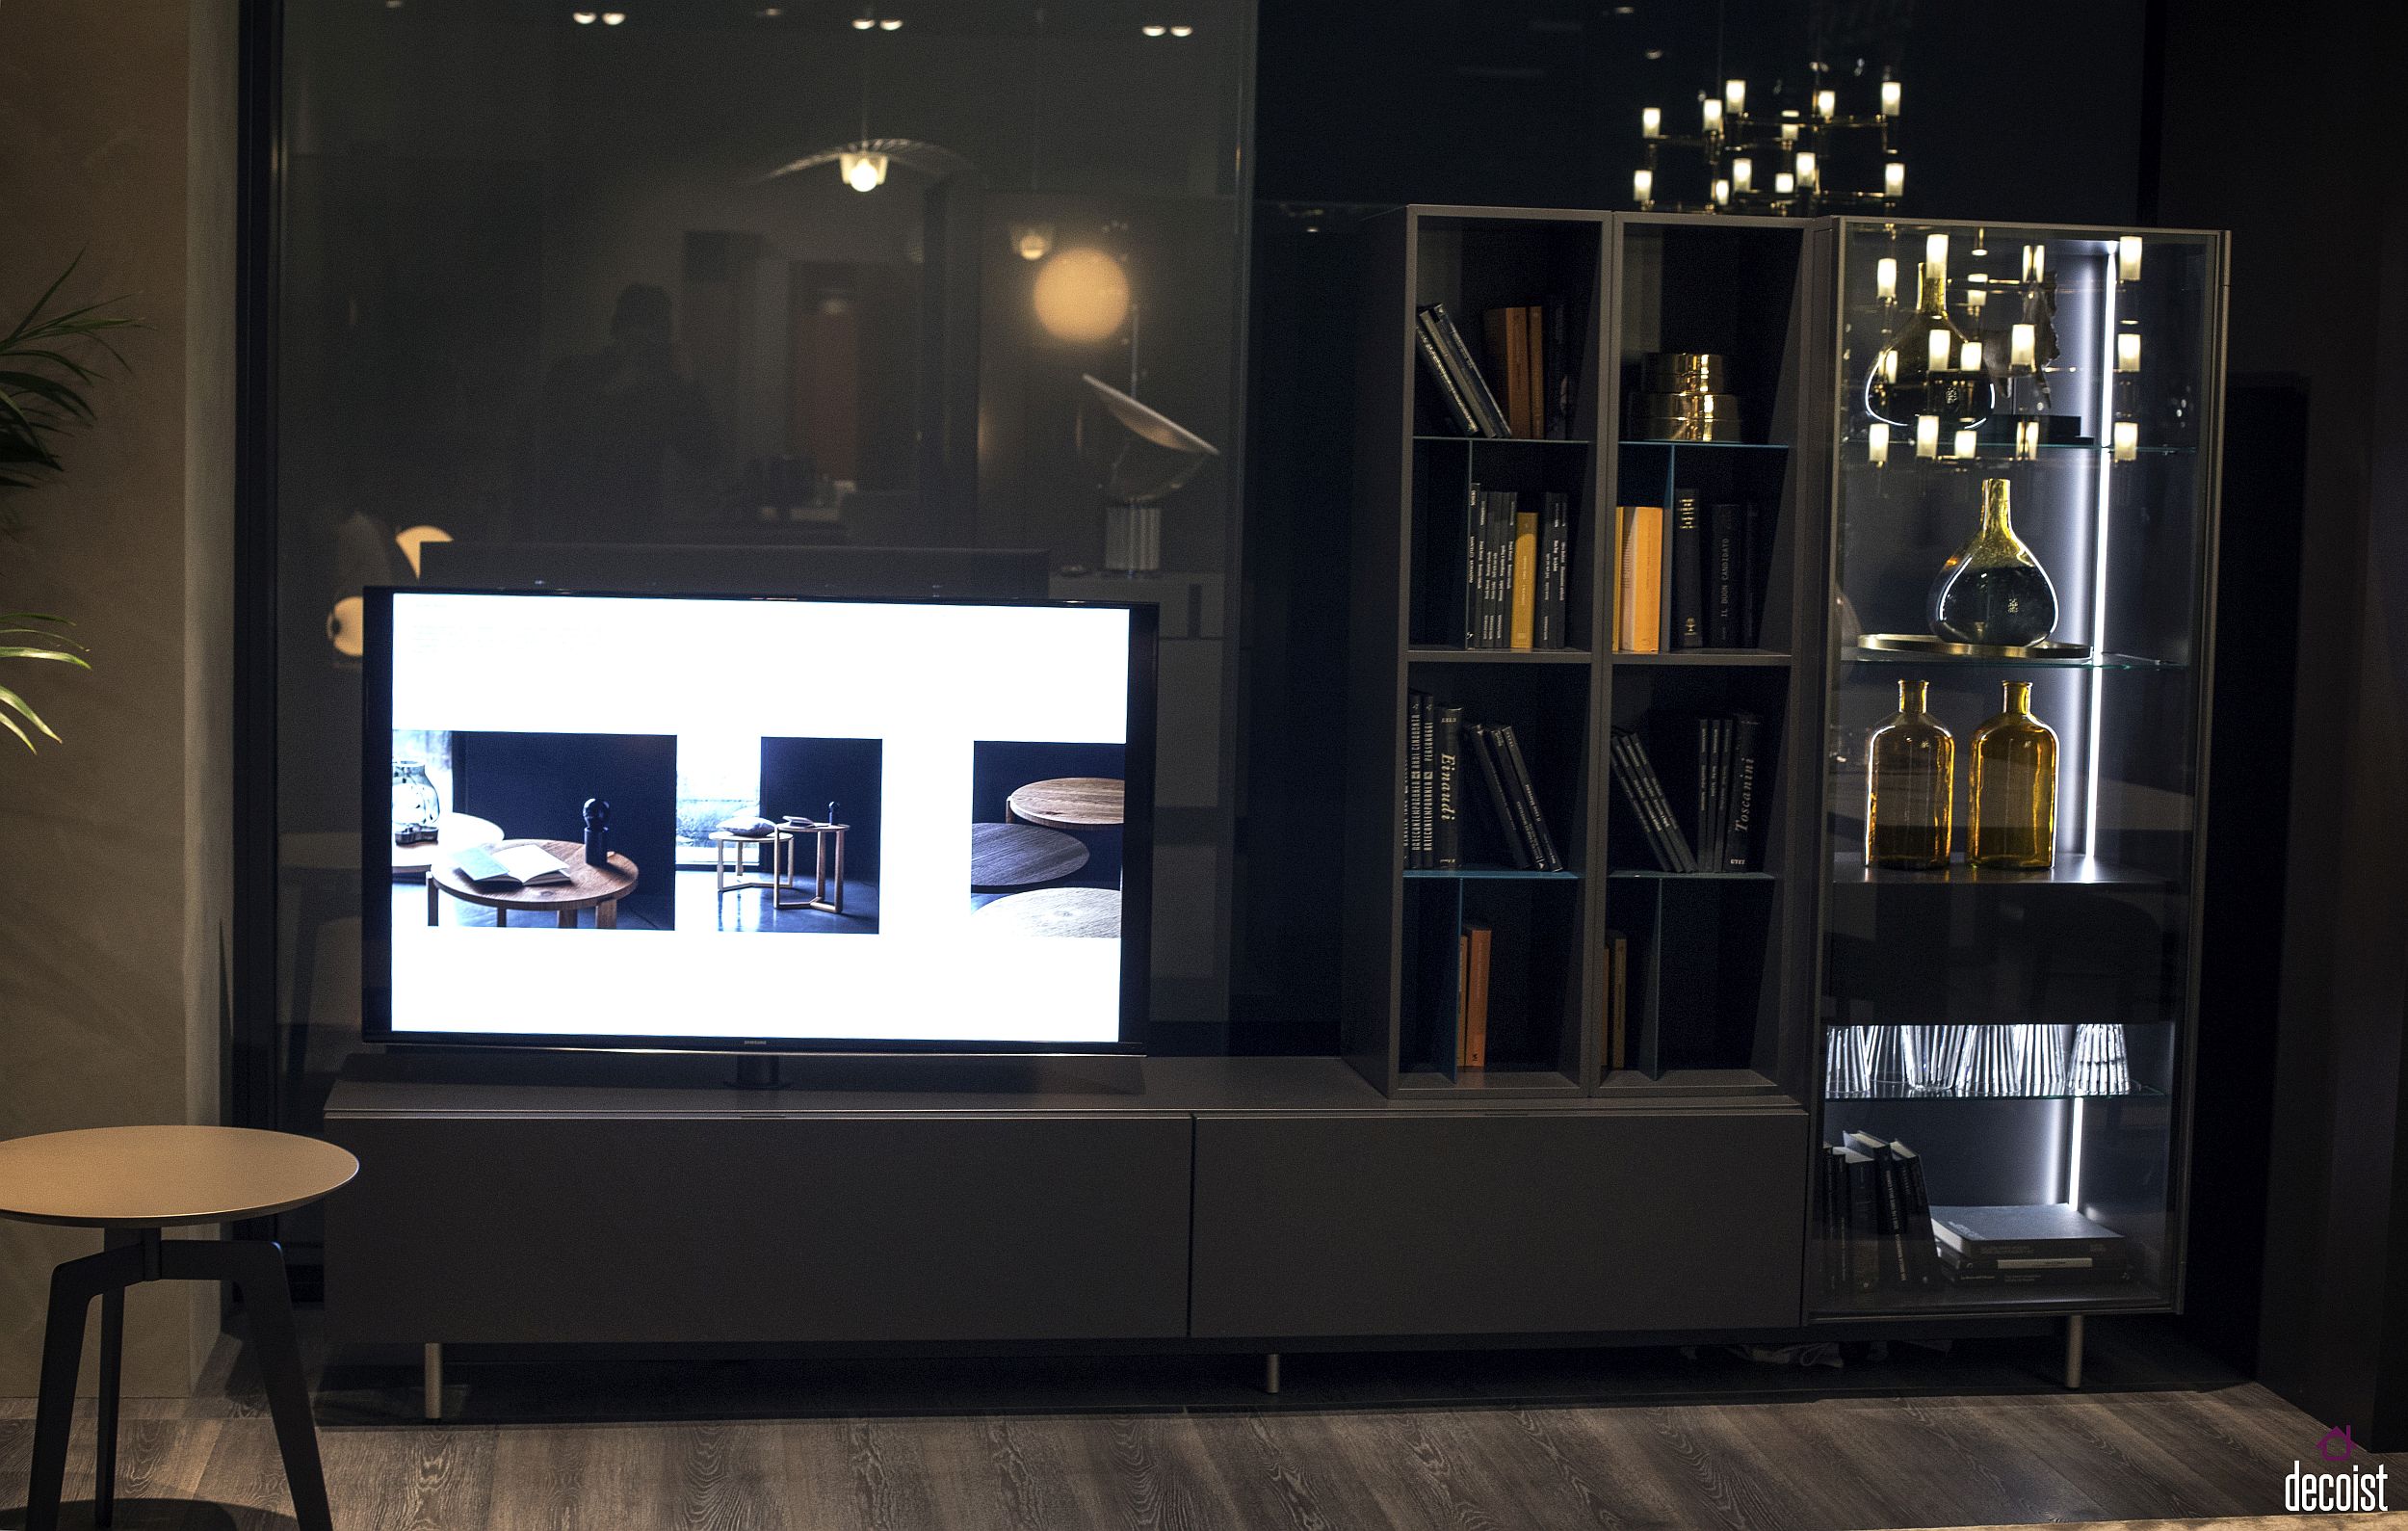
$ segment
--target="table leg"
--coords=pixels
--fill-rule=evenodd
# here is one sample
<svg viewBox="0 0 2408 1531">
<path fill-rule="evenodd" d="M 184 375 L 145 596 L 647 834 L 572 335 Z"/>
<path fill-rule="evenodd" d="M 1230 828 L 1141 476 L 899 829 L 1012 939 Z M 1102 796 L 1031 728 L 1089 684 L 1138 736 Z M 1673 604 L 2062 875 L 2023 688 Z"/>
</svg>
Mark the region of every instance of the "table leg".
<svg viewBox="0 0 2408 1531">
<path fill-rule="evenodd" d="M 268 1400 L 297 1522 L 301 1531 L 333 1531 L 309 1393 L 292 1316 L 290 1291 L 280 1246 L 273 1241 L 174 1241 L 161 1245 L 162 1276 L 170 1280 L 213 1280 L 230 1282 L 237 1288 L 249 1326 L 252 1353 Z"/>
<path fill-rule="evenodd" d="M 827 901 L 826 886 L 827 834 L 823 833 L 814 835 L 815 851 L 815 862 L 813 903 L 824 904 Z"/>
<path fill-rule="evenodd" d="M 564 909 L 558 911 L 557 920 L 560 927 L 565 929 L 578 929 L 578 912 L 572 909 Z"/>
<path fill-rule="evenodd" d="M 428 908 L 427 922 L 431 927 L 439 923 L 439 909 L 438 886 L 431 871 L 427 879 L 426 891 Z"/>
<path fill-rule="evenodd" d="M 497 905 L 493 907 L 494 921 L 497 927 L 508 927 L 508 909 Z"/>
<path fill-rule="evenodd" d="M 120 1397 L 125 1294 L 121 1287 L 101 1294 L 101 1327 L 98 1361 L 93 1506 L 93 1524 L 99 1528 L 113 1524 Z M 117 1229 L 107 1235 L 112 1249 L 122 1243 Z"/>
<path fill-rule="evenodd" d="M 840 831 L 835 836 L 834 873 L 835 881 L 834 911 L 841 916 L 844 912 L 845 897 L 845 855 L 846 833 Z"/>
<path fill-rule="evenodd" d="M 595 906 L 595 928 L 599 930 L 615 930 L 617 926 L 617 900 L 614 900 Z"/>
</svg>

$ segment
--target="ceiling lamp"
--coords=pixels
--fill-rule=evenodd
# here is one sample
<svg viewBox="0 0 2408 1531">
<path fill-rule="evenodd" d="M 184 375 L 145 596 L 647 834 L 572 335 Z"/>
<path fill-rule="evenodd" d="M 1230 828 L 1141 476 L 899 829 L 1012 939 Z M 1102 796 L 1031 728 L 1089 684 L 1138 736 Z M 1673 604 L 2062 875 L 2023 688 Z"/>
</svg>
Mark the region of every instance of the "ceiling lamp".
<svg viewBox="0 0 2408 1531">
<path fill-rule="evenodd" d="M 601 13 L 601 21 L 607 26 L 618 26 L 626 20 L 626 15 L 623 12 L 608 11 Z"/>
<path fill-rule="evenodd" d="M 1168 28 L 1171 37 L 1178 39 L 1185 39 L 1191 37 L 1195 29 L 1190 24 L 1174 24 Z"/>
<path fill-rule="evenodd" d="M 890 33 L 901 29 L 904 22 L 900 18 L 881 18 L 877 24 L 879 29 Z"/>
<path fill-rule="evenodd" d="M 572 15 L 573 21 L 579 25 L 589 25 L 595 22 L 597 18 L 597 13 L 590 11 L 573 11 Z"/>
<path fill-rule="evenodd" d="M 1049 224 L 1016 224 L 1009 226 L 1008 234 L 1010 247 L 1023 260 L 1034 262 L 1041 259 L 1052 251 L 1055 234 L 1054 226 Z"/>
<path fill-rule="evenodd" d="M 876 190 L 885 182 L 889 167 L 889 156 L 883 152 L 847 150 L 839 155 L 840 173 L 844 181 L 857 192 L 866 193 Z"/>
<path fill-rule="evenodd" d="M 851 23 L 854 30 L 869 31 L 876 27 L 877 21 L 874 16 L 866 14 L 853 19 Z"/>
<path fill-rule="evenodd" d="M 1165 25 L 1158 23 L 1141 25 L 1141 34 L 1149 39 L 1157 39 L 1165 35 L 1168 29 Z"/>
</svg>

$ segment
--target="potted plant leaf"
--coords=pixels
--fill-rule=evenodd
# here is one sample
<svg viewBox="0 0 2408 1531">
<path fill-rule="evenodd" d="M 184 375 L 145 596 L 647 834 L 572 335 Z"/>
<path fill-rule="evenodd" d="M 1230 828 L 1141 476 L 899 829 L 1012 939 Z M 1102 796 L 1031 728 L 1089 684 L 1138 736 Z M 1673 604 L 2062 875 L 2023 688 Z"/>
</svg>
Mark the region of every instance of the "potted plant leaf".
<svg viewBox="0 0 2408 1531">
<path fill-rule="evenodd" d="M 53 305 L 80 263 L 80 255 L 40 296 L 0 341 L 0 490 L 26 490 L 65 470 L 56 446 L 65 434 L 92 424 L 95 416 L 87 391 L 103 379 L 93 363 L 102 353 L 124 368 L 124 360 L 108 339 L 108 332 L 140 323 L 109 312 L 115 300 L 62 308 Z M 69 624 L 55 616 L 28 612 L 0 614 L 0 664 L 52 663 L 89 670 L 80 645 L 61 631 Z M 17 690 L 0 683 L 0 725 L 31 750 L 37 734 L 56 741 L 59 736 Z M 0 497 L 0 528 L 15 529 L 10 509 Z"/>
</svg>

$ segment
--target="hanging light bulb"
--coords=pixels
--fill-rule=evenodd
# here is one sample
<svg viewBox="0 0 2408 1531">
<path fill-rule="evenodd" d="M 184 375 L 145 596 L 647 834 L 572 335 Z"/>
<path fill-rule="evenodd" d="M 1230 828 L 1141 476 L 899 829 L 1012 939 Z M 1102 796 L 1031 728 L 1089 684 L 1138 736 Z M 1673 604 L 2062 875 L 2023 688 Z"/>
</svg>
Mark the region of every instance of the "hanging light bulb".
<svg viewBox="0 0 2408 1531">
<path fill-rule="evenodd" d="M 1871 423 L 1868 429 L 1868 458 L 1870 462 L 1875 465 L 1887 464 L 1889 452 L 1891 428 L 1887 422 L 1877 420 Z"/>
<path fill-rule="evenodd" d="M 1054 226 L 1049 224 L 1011 224 L 1009 235 L 1011 248 L 1023 260 L 1034 262 L 1041 259 L 1052 251 L 1054 240 Z"/>
<path fill-rule="evenodd" d="M 1642 210 L 1650 207 L 1653 198 L 1654 172 L 1650 170 L 1642 168 L 1634 172 L 1634 198 Z"/>
<path fill-rule="evenodd" d="M 1651 106 L 1642 109 L 1642 138 L 1655 139 L 1661 137 L 1662 121 L 1662 110 L 1657 107 Z"/>
<path fill-rule="evenodd" d="M 886 178 L 889 167 L 889 156 L 878 151 L 842 151 L 839 157 L 840 172 L 845 182 L 857 192 L 866 194 L 880 187 Z"/>
</svg>

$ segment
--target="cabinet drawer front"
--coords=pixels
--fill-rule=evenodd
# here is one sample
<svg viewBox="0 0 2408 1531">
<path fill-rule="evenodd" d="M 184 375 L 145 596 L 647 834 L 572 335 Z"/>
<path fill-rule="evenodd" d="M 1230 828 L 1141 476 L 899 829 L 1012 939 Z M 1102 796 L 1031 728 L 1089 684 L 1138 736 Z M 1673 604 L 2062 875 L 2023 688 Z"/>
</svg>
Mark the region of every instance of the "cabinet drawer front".
<svg viewBox="0 0 2408 1531">
<path fill-rule="evenodd" d="M 1380 1117 L 1204 1117 L 1197 1122 L 1192 1327 L 1201 1337 L 1443 1335 L 1742 1328 L 1798 1323 L 1807 1126 L 1802 1111 L 1633 1114 L 1403 1114 Z"/>
<path fill-rule="evenodd" d="M 362 1160 L 360 1178 L 328 1205 L 327 1289 L 330 1327 L 342 1341 L 849 1341 L 1171 1337 L 1185 1333 L 1190 1119 L 1167 1115 L 1115 1119 L 566 1120 L 353 1119 L 329 1122 L 330 1133 Z"/>
</svg>

